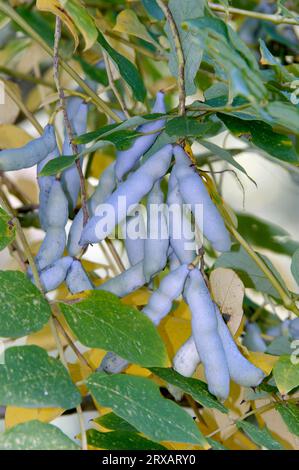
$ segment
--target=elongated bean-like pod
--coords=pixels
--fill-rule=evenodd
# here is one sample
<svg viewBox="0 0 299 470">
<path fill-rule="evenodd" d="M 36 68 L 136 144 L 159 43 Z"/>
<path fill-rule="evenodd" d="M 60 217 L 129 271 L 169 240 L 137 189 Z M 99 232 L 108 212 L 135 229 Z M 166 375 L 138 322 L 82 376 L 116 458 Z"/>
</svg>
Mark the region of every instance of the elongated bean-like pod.
<svg viewBox="0 0 299 470">
<path fill-rule="evenodd" d="M 45 269 L 48 266 L 52 264 L 63 256 L 64 251 L 66 243 L 66 236 L 65 229 L 61 227 L 48 227 L 45 237 L 41 245 L 38 253 L 36 257 L 36 263 L 39 270 Z"/>
<path fill-rule="evenodd" d="M 48 157 L 46 156 L 56 148 L 56 141 L 54 129 L 52 125 L 47 125 L 42 136 L 31 141 L 24 146 L 19 148 L 0 150 L 0 171 L 12 171 L 31 167 Z"/>
<path fill-rule="evenodd" d="M 296 319 L 290 320 L 289 325 L 289 331 L 291 338 L 295 340 L 299 339 L 299 318 L 294 318 Z"/>
<path fill-rule="evenodd" d="M 181 264 L 178 258 L 175 253 L 171 247 L 171 251 L 170 251 L 168 256 L 169 262 L 169 267 L 170 271 L 172 271 L 178 268 L 180 265 Z"/>
<path fill-rule="evenodd" d="M 190 273 L 186 285 L 185 292 L 185 296 L 192 313 L 192 333 L 197 350 L 203 364 L 209 391 L 216 396 L 223 400 L 228 397 L 229 391 L 230 378 L 227 361 L 223 345 L 218 332 L 217 323 L 217 319 L 213 302 L 202 275 L 196 267 Z"/>
<path fill-rule="evenodd" d="M 201 361 L 193 338 L 192 336 L 187 339 L 185 343 L 180 347 L 173 359 L 173 367 L 177 372 L 186 377 L 192 377 L 197 367 Z"/>
<path fill-rule="evenodd" d="M 128 368 L 129 362 L 125 359 L 124 359 L 112 352 L 108 352 L 103 359 L 98 370 L 101 371 L 112 374 L 116 374 L 122 372 L 127 366 Z"/>
<path fill-rule="evenodd" d="M 66 197 L 62 188 L 60 181 L 55 180 L 52 186 L 49 196 L 47 208 L 46 207 L 47 220 L 50 227 L 60 227 L 64 228 L 68 220 L 68 207 Z"/>
<path fill-rule="evenodd" d="M 218 324 L 218 331 L 223 345 L 231 379 L 238 384 L 247 387 L 254 387 L 260 384 L 264 377 L 264 373 L 247 360 L 240 352 L 230 332 L 221 315 L 217 306 L 214 306 Z"/>
<path fill-rule="evenodd" d="M 174 253 L 181 263 L 191 263 L 194 259 L 196 255 L 195 246 L 195 235 L 192 229 L 191 220 L 187 213 L 183 205 L 183 200 L 179 190 L 178 183 L 173 170 L 169 178 L 169 182 L 167 200 L 169 214 L 168 217 L 168 225 L 170 244 L 174 252 Z"/>
<path fill-rule="evenodd" d="M 48 226 L 48 222 L 46 216 L 46 210 L 50 193 L 55 180 L 55 176 L 54 175 L 50 176 L 46 176 L 38 177 L 39 193 L 39 216 L 41 227 L 46 231 Z M 56 145 L 54 151 L 50 152 L 45 159 L 40 162 L 37 166 L 37 174 L 39 174 L 47 163 L 51 160 L 55 158 L 59 155 L 59 151 Z"/>
<path fill-rule="evenodd" d="M 141 311 L 157 326 L 160 322 L 171 310 L 173 301 L 181 295 L 189 270 L 187 265 L 181 265 L 176 270 L 171 272 L 163 278 L 158 289 L 154 292 L 150 298 L 147 306 Z M 100 369 L 110 373 L 119 373 L 129 365 L 129 362 L 125 360 L 113 353 L 108 353 L 104 358 L 100 367 Z M 115 293 L 115 290 L 110 290 L 110 292 Z"/>
<path fill-rule="evenodd" d="M 44 292 L 48 292 L 54 290 L 60 286 L 64 281 L 66 279 L 67 273 L 73 262 L 73 258 L 69 257 L 65 257 L 58 260 L 48 267 L 40 272 L 40 279 Z"/>
<path fill-rule="evenodd" d="M 265 352 L 267 348 L 267 346 L 265 342 L 261 336 L 261 331 L 259 327 L 256 323 L 248 323 L 246 327 L 246 334 L 244 337 L 242 344 L 246 347 L 251 351 L 260 352 Z"/>
<path fill-rule="evenodd" d="M 72 97 L 68 102 L 67 111 L 70 123 L 75 134 L 80 135 L 86 132 L 87 126 L 87 121 L 88 105 L 80 97 Z M 69 201 L 70 210 L 73 210 L 76 206 L 80 189 L 80 177 L 75 163 L 70 167 L 68 168 L 62 173 L 61 180 L 65 193 Z M 73 155 L 72 147 L 66 132 L 63 148 L 63 155 Z M 84 148 L 79 145 L 78 150 L 80 151 Z"/>
<path fill-rule="evenodd" d="M 146 284 L 146 282 L 143 271 L 143 263 L 139 261 L 139 263 L 131 267 L 117 276 L 114 277 L 97 287 L 98 290 L 104 290 L 113 293 L 119 297 L 123 297 L 136 290 Z"/>
<path fill-rule="evenodd" d="M 183 264 L 176 269 L 165 276 L 161 281 L 159 287 L 151 296 L 147 305 L 143 308 L 142 312 L 157 326 L 161 321 L 170 311 L 174 300 L 180 296 L 184 288 L 187 277 L 189 273 L 189 269 L 187 265 Z"/>
<path fill-rule="evenodd" d="M 45 214 L 48 226 L 46 235 L 40 248 L 36 258 L 36 262 L 39 270 L 46 268 L 49 265 L 53 263 L 62 257 L 65 248 L 66 240 L 65 226 L 68 219 L 68 203 L 65 195 L 62 189 L 60 181 L 55 180 L 52 186 L 49 196 Z"/>
<path fill-rule="evenodd" d="M 80 261 L 74 260 L 67 274 L 66 281 L 68 288 L 72 294 L 94 289 L 94 287 L 82 265 Z"/>
<path fill-rule="evenodd" d="M 158 136 L 159 132 L 156 132 L 164 126 L 165 120 L 152 121 L 139 127 L 137 130 L 143 133 L 152 133 L 148 135 L 138 137 L 130 148 L 126 150 L 118 152 L 115 170 L 116 176 L 119 181 L 132 169 L 143 154 L 151 147 Z M 164 98 L 164 93 L 158 91 L 155 104 L 152 110 L 152 113 L 166 113 Z"/>
<path fill-rule="evenodd" d="M 229 251 L 231 244 L 230 236 L 225 226 L 223 219 L 212 201 L 208 192 L 201 178 L 191 166 L 191 162 L 187 163 L 187 157 L 181 146 L 174 146 L 174 154 L 177 162 L 175 170 L 175 174 L 178 182 L 180 192 L 185 203 L 190 204 L 196 223 L 202 232 L 210 242 L 215 249 L 219 251 Z"/>
<path fill-rule="evenodd" d="M 154 184 L 154 185 L 148 196 L 147 203 L 147 237 L 144 244 L 144 272 L 147 283 L 157 273 L 163 270 L 167 262 L 167 256 L 169 245 L 169 240 L 167 216 L 167 209 L 164 203 L 164 195 L 161 189 L 160 180 Z"/>
<path fill-rule="evenodd" d="M 91 218 L 83 230 L 80 244 L 84 246 L 90 243 L 96 243 L 107 237 L 119 223 L 121 223 L 128 214 L 151 189 L 156 181 L 165 175 L 169 167 L 172 155 L 172 146 L 168 144 L 153 155 L 137 170 L 129 176 L 125 182 L 121 183 L 111 196 L 106 199 L 104 204 L 99 206 L 97 210 L 97 214 Z"/>
<path fill-rule="evenodd" d="M 114 161 L 102 174 L 100 178 L 97 186 L 94 193 L 91 197 L 88 202 L 88 208 L 90 216 L 94 215 L 96 209 L 98 205 L 102 203 L 111 194 L 114 189 L 116 184 L 115 180 L 114 165 L 115 167 Z M 72 223 L 68 237 L 68 242 L 67 246 L 69 255 L 72 256 L 76 256 L 80 253 L 82 248 L 79 244 L 80 239 L 82 234 L 83 226 L 83 211 L 81 208 L 76 215 Z"/>
<path fill-rule="evenodd" d="M 142 214 L 137 211 L 136 215 L 131 215 L 127 217 L 125 222 L 122 227 L 124 239 L 125 246 L 128 258 L 131 266 L 135 265 L 144 259 L 144 249 L 146 233 L 145 225 L 144 220 Z"/>
</svg>

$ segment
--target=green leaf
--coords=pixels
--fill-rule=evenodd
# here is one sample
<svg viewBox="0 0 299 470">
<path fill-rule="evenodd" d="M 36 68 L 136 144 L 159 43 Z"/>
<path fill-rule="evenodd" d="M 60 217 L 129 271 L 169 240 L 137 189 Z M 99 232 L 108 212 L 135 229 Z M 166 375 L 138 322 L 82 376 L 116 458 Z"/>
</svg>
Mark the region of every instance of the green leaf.
<svg viewBox="0 0 299 470">
<path fill-rule="evenodd" d="M 286 394 L 299 385 L 299 368 L 295 361 L 292 360 L 292 356 L 285 355 L 280 357 L 276 363 L 273 370 L 273 375 L 277 386 L 281 394 L 284 395 Z"/>
<path fill-rule="evenodd" d="M 42 170 L 38 175 L 39 176 L 48 176 L 55 175 L 72 166 L 78 157 L 77 155 L 73 155 L 69 156 L 60 156 L 51 160 L 44 166 Z"/>
<path fill-rule="evenodd" d="M 154 18 L 158 20 L 162 20 L 164 17 L 163 11 L 161 9 L 157 4 L 156 0 L 142 0 L 143 5 L 149 14 Z"/>
<path fill-rule="evenodd" d="M 52 49 L 54 45 L 54 37 L 55 29 L 52 24 L 50 24 L 40 12 L 36 10 L 31 10 L 25 6 L 20 6 L 16 9 L 19 14 L 26 22 L 29 25 L 35 30 L 40 37 L 46 42 Z M 22 30 L 19 26 L 15 22 L 15 27 Z"/>
<path fill-rule="evenodd" d="M 295 250 L 299 248 L 299 243 L 291 239 L 291 238 L 288 232 L 279 226 L 265 220 L 259 218 L 251 214 L 237 213 L 238 221 L 238 231 L 253 246 L 261 248 L 265 248 L 274 252 L 283 254 L 292 255 Z M 298 281 L 299 279 L 299 271 L 298 273 Z M 298 262 L 299 264 L 299 257 Z"/>
<path fill-rule="evenodd" d="M 146 366 L 165 366 L 168 361 L 167 353 L 162 340 L 153 324 L 146 316 L 136 309 L 124 304 L 114 295 L 108 292 L 95 290 L 89 292 L 87 297 L 82 301 L 68 305 L 61 303 L 61 309 L 70 327 L 81 342 L 88 347 L 102 348 L 116 353 L 131 362 Z"/>
<path fill-rule="evenodd" d="M 79 446 L 70 439 L 57 427 L 47 423 L 43 423 L 37 420 L 34 420 L 19 424 L 11 428 L 0 434 L 0 450 L 80 450 Z"/>
<path fill-rule="evenodd" d="M 166 448 L 161 445 L 143 437 L 135 433 L 128 433 L 124 431 L 100 432 L 93 429 L 89 429 L 87 432 L 87 438 L 88 444 L 96 448 L 100 449 L 117 450 L 117 451 L 124 450 L 166 450 Z"/>
<path fill-rule="evenodd" d="M 87 380 L 87 385 L 90 391 L 98 402 L 103 406 L 109 407 L 118 415 L 127 421 L 139 431 L 143 433 L 155 441 L 165 441 L 184 442 L 202 445 L 207 443 L 191 417 L 175 403 L 162 397 L 159 391 L 158 386 L 148 379 L 131 375 L 119 374 L 110 376 L 100 373 L 94 373 Z"/>
<path fill-rule="evenodd" d="M 2 250 L 8 245 L 15 239 L 16 232 L 16 228 L 12 221 L 11 222 L 11 218 L 0 206 L 0 251 Z"/>
<path fill-rule="evenodd" d="M 223 122 L 230 132 L 239 138 L 242 137 L 248 141 L 252 142 L 255 146 L 261 149 L 270 155 L 280 160 L 293 163 L 299 161 L 295 148 L 291 139 L 285 135 L 274 132 L 269 124 L 261 121 L 253 120 L 252 121 L 240 119 L 236 117 L 219 113 L 218 116 Z"/>
<path fill-rule="evenodd" d="M 299 436 L 299 410 L 298 405 L 292 403 L 288 403 L 284 404 L 280 403 L 275 406 L 275 408 L 280 414 L 283 420 L 286 424 L 290 432 L 296 435 L 297 436 Z"/>
<path fill-rule="evenodd" d="M 0 404 L 4 406 L 9 405 L 20 407 L 60 407 L 64 409 L 68 409 L 76 407 L 81 402 L 81 396 L 78 390 L 72 382 L 68 372 L 59 360 L 49 357 L 46 351 L 39 347 L 35 346 L 10 347 L 5 353 L 5 363 L 0 366 Z"/>
<path fill-rule="evenodd" d="M 240 430 L 244 431 L 247 436 L 256 444 L 261 447 L 264 447 L 270 450 L 284 450 L 283 446 L 273 438 L 266 426 L 262 429 L 248 422 L 244 421 L 237 421 L 237 426 Z"/>
<path fill-rule="evenodd" d="M 241 246 L 237 251 L 235 246 L 231 252 L 223 253 L 215 262 L 214 267 L 224 267 L 233 269 L 239 276 L 246 287 L 253 288 L 259 292 L 263 292 L 276 298 L 279 299 L 279 295 L 263 272 Z M 281 277 L 272 264 L 265 256 L 259 255 L 261 257 L 271 270 L 282 283 L 284 286 L 284 282 Z"/>
<path fill-rule="evenodd" d="M 219 156 L 222 160 L 226 161 L 243 173 L 256 185 L 255 181 L 248 175 L 246 171 L 233 157 L 230 151 L 222 148 L 215 144 L 204 140 L 201 140 L 198 142 L 202 145 L 215 155 Z"/>
<path fill-rule="evenodd" d="M 99 417 L 94 419 L 93 421 L 98 425 L 107 429 L 114 431 L 119 431 L 132 432 L 136 433 L 138 431 L 126 421 L 120 417 L 115 414 L 111 412 Z"/>
<path fill-rule="evenodd" d="M 80 63 L 80 64 L 85 74 L 92 80 L 97 83 L 99 83 L 106 87 L 109 83 L 107 75 L 105 68 L 101 68 L 96 65 L 93 65 L 88 62 L 81 57 L 79 56 L 78 56 L 74 58 Z"/>
<path fill-rule="evenodd" d="M 224 413 L 228 412 L 227 408 L 218 401 L 208 390 L 207 385 L 203 382 L 197 379 L 182 376 L 174 370 L 170 368 L 151 368 L 150 370 L 156 375 L 164 380 L 168 383 L 174 385 L 193 397 L 193 399 L 199 403 L 203 406 L 209 408 L 214 408 Z"/>
<path fill-rule="evenodd" d="M 200 65 L 203 53 L 203 50 L 199 49 L 192 41 L 190 32 L 182 29 L 181 25 L 185 20 L 202 16 L 204 12 L 206 1 L 191 0 L 182 2 L 181 0 L 170 0 L 168 6 L 172 14 L 179 32 L 185 60 L 185 87 L 187 96 L 196 93 L 196 88 L 194 82 L 195 77 Z M 170 45 L 169 64 L 169 69 L 174 77 L 179 77 L 179 69 L 176 49 L 171 30 L 167 21 L 164 28 Z"/>
<path fill-rule="evenodd" d="M 292 257 L 291 268 L 292 273 L 297 283 L 299 284 L 299 247 L 295 252 Z"/>
<path fill-rule="evenodd" d="M 192 33 L 190 40 L 199 51 L 204 51 L 212 60 L 216 73 L 223 82 L 223 72 L 227 75 L 230 87 L 230 98 L 237 96 L 243 96 L 250 101 L 258 103 L 267 96 L 267 91 L 263 83 L 256 59 L 237 33 L 227 24 L 220 19 L 199 15 L 203 17 L 194 19 L 189 18 L 184 22 L 183 27 Z"/>
<path fill-rule="evenodd" d="M 98 32 L 93 19 L 89 14 L 87 9 L 77 0 L 67 0 L 63 2 L 63 8 L 71 18 L 76 26 L 83 36 L 86 44 L 85 50 L 91 48 L 97 40 Z"/>
<path fill-rule="evenodd" d="M 135 65 L 131 62 L 125 57 L 112 48 L 101 33 L 99 31 L 98 37 L 98 41 L 100 45 L 104 48 L 114 62 L 118 68 L 121 76 L 128 84 L 132 89 L 134 97 L 139 101 L 143 102 L 146 96 L 146 90 L 141 76 Z"/>
<path fill-rule="evenodd" d="M 217 441 L 211 438 L 207 438 L 207 440 L 213 450 L 221 450 L 219 451 L 230 450 Z"/>
<path fill-rule="evenodd" d="M 271 124 L 274 126 L 284 127 L 287 131 L 290 131 L 295 134 L 299 135 L 299 108 L 292 104 L 291 103 L 274 101 L 269 103 L 267 107 L 267 110 L 271 118 Z"/>
<path fill-rule="evenodd" d="M 23 273 L 16 271 L 0 271 L 0 284 L 1 288 L 0 299 L 0 336 L 5 337 L 21 337 L 33 332 L 40 330 L 48 321 L 51 315 L 51 311 L 48 303 L 40 292 Z"/>
<path fill-rule="evenodd" d="M 193 118 L 189 118 L 185 116 L 180 116 L 182 117 L 177 117 L 170 120 L 166 123 L 165 131 L 169 136 L 184 137 L 199 136 L 203 136 L 216 124 L 212 122 L 198 122 Z"/>
</svg>

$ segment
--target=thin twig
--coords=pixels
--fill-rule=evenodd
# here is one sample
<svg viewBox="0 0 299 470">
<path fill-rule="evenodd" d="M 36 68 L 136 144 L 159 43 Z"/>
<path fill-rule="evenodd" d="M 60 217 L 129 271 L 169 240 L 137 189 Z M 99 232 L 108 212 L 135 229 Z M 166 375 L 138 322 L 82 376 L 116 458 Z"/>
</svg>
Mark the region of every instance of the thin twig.
<svg viewBox="0 0 299 470">
<path fill-rule="evenodd" d="M 60 58 L 59 57 L 59 46 L 61 35 L 61 20 L 57 15 L 56 20 L 55 30 L 54 53 L 53 57 L 54 71 L 54 79 L 59 96 L 60 105 L 63 112 L 65 126 L 66 130 L 72 149 L 74 155 L 78 155 L 79 151 L 77 146 L 74 142 L 74 134 L 72 126 L 67 113 L 65 99 L 64 91 L 60 84 L 59 71 Z M 87 198 L 84 177 L 79 157 L 75 162 L 79 176 L 80 180 L 80 184 L 83 215 L 83 225 L 85 226 L 87 222 L 89 217 L 87 205 Z"/>
<path fill-rule="evenodd" d="M 86 366 L 93 372 L 96 370 L 88 361 L 85 357 L 80 351 L 75 344 L 72 339 L 64 328 L 57 316 L 55 314 L 55 322 L 59 328 L 59 329 L 63 335 L 66 339 L 69 345 L 72 349 L 80 361 Z M 59 309 L 58 304 L 55 304 L 55 308 Z M 54 305 L 53 308 L 54 310 Z"/>
<path fill-rule="evenodd" d="M 19 108 L 25 116 L 35 128 L 40 135 L 44 134 L 43 133 L 43 129 L 35 117 L 28 109 L 21 98 L 18 97 L 16 93 L 15 93 L 7 80 L 3 80 L 3 81 L 5 85 L 5 90 L 8 95 L 15 103 Z"/>
<path fill-rule="evenodd" d="M 267 14 L 256 11 L 245 10 L 233 7 L 228 7 L 214 3 L 209 2 L 208 5 L 212 10 L 220 12 L 240 15 L 258 19 L 271 22 L 275 24 L 284 24 L 299 25 L 299 21 L 294 18 L 289 18 L 281 15 L 275 14 Z"/>
<path fill-rule="evenodd" d="M 114 245 L 111 239 L 107 238 L 106 241 L 107 244 L 114 259 L 117 265 L 121 272 L 125 271 L 125 267 Z"/>
<path fill-rule="evenodd" d="M 70 76 L 83 90 L 87 95 L 91 97 L 96 106 L 104 113 L 108 116 L 112 118 L 116 122 L 122 122 L 118 115 L 111 110 L 108 104 L 105 103 L 85 82 L 69 64 L 66 60 L 61 62 L 61 66 Z M 29 24 L 21 17 L 17 11 L 12 8 L 9 4 L 0 0 L 0 11 L 6 15 L 22 28 L 22 30 L 26 33 L 36 42 L 53 58 L 53 50 Z"/>
<path fill-rule="evenodd" d="M 173 38 L 177 57 L 178 65 L 178 77 L 179 99 L 179 114 L 184 116 L 185 112 L 185 101 L 186 97 L 185 88 L 185 59 L 178 28 L 176 24 L 170 9 L 164 2 L 163 0 L 157 0 L 158 4 L 164 13 L 169 25 Z"/>
<path fill-rule="evenodd" d="M 32 203 L 31 202 L 27 195 L 20 190 L 13 181 L 9 179 L 7 175 L 3 172 L 0 171 L 0 178 L 1 184 L 5 185 L 9 193 L 10 193 L 16 197 L 23 205 L 27 205 Z"/>
<path fill-rule="evenodd" d="M 2 73 L 11 77 L 21 80 L 36 84 L 41 85 L 48 88 L 55 89 L 55 88 L 54 84 L 40 77 L 36 77 L 17 71 L 19 70 L 11 69 L 1 65 L 0 68 L 0 73 Z"/>
<path fill-rule="evenodd" d="M 131 118 L 130 117 L 127 107 L 125 103 L 115 84 L 112 72 L 111 65 L 109 58 L 107 54 L 104 50 L 102 50 L 107 74 L 108 78 L 109 84 L 121 108 L 127 119 Z"/>
</svg>

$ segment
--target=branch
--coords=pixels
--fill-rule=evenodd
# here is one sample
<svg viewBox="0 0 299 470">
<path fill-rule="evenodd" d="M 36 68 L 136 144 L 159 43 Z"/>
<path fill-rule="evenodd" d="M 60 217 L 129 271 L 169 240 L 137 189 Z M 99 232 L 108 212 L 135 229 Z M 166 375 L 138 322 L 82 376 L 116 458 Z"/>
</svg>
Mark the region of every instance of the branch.
<svg viewBox="0 0 299 470">
<path fill-rule="evenodd" d="M 121 108 L 127 119 L 131 118 L 130 117 L 126 104 L 118 90 L 115 84 L 113 77 L 110 60 L 106 52 L 102 49 L 103 55 L 104 60 L 108 78 L 109 84 Z"/>
<path fill-rule="evenodd" d="M 245 16 L 262 20 L 271 22 L 275 24 L 282 24 L 299 25 L 299 21 L 294 18 L 288 18 L 281 15 L 275 14 L 267 14 L 256 11 L 245 10 L 233 7 L 228 7 L 214 3 L 209 2 L 208 5 L 212 10 L 225 13 L 237 14 L 238 15 Z"/>
<path fill-rule="evenodd" d="M 5 90 L 8 95 L 15 103 L 35 128 L 40 135 L 43 133 L 43 129 L 35 117 L 28 109 L 22 100 L 22 99 L 17 96 L 14 92 L 10 86 L 9 82 L 7 80 L 3 80 L 3 81 L 5 85 Z"/>
<path fill-rule="evenodd" d="M 91 97 L 98 108 L 104 113 L 116 122 L 122 122 L 118 115 L 114 113 L 104 101 L 93 91 L 77 73 L 68 63 L 67 61 L 61 61 L 61 66 L 78 84 L 83 90 L 87 95 Z M 23 31 L 27 34 L 34 40 L 53 58 L 53 50 L 48 45 L 30 25 L 9 5 L 0 0 L 0 11 L 13 20 L 17 24 L 21 27 Z"/>
<path fill-rule="evenodd" d="M 63 112 L 64 120 L 65 125 L 68 137 L 70 141 L 72 149 L 74 155 L 78 155 L 79 151 L 77 146 L 74 142 L 74 134 L 71 123 L 68 116 L 66 108 L 65 97 L 64 91 L 60 84 L 59 71 L 59 66 L 60 62 L 59 57 L 59 46 L 61 35 L 61 19 L 58 17 L 56 17 L 55 33 L 54 50 L 53 62 L 54 64 L 54 79 L 58 93 L 60 102 L 60 105 Z M 89 216 L 87 206 L 87 197 L 84 178 L 81 165 L 80 158 L 77 158 L 75 161 L 80 180 L 81 197 L 82 201 L 83 219 L 83 225 L 85 226 L 88 220 Z"/>
<path fill-rule="evenodd" d="M 179 114 L 184 116 L 185 112 L 185 101 L 186 97 L 185 88 L 185 61 L 184 54 L 178 29 L 168 5 L 165 4 L 163 0 L 157 0 L 157 3 L 163 11 L 166 18 L 169 24 L 170 29 L 173 37 L 178 63 L 178 77 L 179 99 Z"/>
</svg>

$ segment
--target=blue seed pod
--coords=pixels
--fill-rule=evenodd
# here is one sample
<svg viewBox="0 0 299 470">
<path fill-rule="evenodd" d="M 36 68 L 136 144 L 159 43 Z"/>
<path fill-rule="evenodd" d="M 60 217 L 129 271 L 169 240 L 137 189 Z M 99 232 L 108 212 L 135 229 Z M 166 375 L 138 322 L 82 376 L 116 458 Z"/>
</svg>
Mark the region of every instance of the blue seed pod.
<svg viewBox="0 0 299 470">
<path fill-rule="evenodd" d="M 57 179 L 53 183 L 48 199 L 48 203 L 46 209 L 46 216 L 49 227 L 59 227 L 64 228 L 68 220 L 68 203 L 61 184 Z"/>
<path fill-rule="evenodd" d="M 94 193 L 91 197 L 88 202 L 88 207 L 89 215 L 93 216 L 95 212 L 98 205 L 104 202 L 105 199 L 111 194 L 114 189 L 116 184 L 115 180 L 114 167 L 114 161 L 103 173 L 100 178 L 96 189 Z M 68 237 L 68 242 L 67 246 L 69 255 L 75 257 L 81 252 L 82 248 L 79 244 L 83 229 L 83 211 L 81 208 L 76 215 L 72 223 Z"/>
<path fill-rule="evenodd" d="M 180 296 L 184 288 L 185 282 L 189 272 L 189 267 L 185 264 L 180 266 L 175 270 L 171 272 L 162 279 L 159 287 L 151 296 L 147 305 L 142 310 L 145 315 L 157 326 L 161 321 L 170 311 L 174 300 Z"/>
<path fill-rule="evenodd" d="M 251 351 L 260 352 L 265 352 L 267 348 L 267 346 L 265 342 L 261 336 L 261 331 L 259 327 L 256 323 L 248 323 L 246 326 L 246 335 L 245 335 L 242 343 L 246 347 Z"/>
<path fill-rule="evenodd" d="M 80 261 L 74 260 L 67 274 L 66 281 L 69 291 L 73 294 L 85 291 L 94 289 L 94 287 L 82 265 Z"/>
<path fill-rule="evenodd" d="M 295 340 L 299 339 L 299 318 L 294 318 L 296 319 L 290 320 L 289 325 L 289 331 L 291 338 Z"/>
<path fill-rule="evenodd" d="M 177 162 L 175 170 L 176 177 L 178 181 L 180 192 L 185 203 L 190 204 L 196 223 L 202 232 L 211 243 L 214 248 L 219 251 L 229 251 L 231 244 L 230 236 L 225 226 L 223 219 L 211 199 L 202 180 L 192 167 L 183 160 L 187 158 L 181 146 L 174 146 L 174 154 Z M 203 208 L 203 215 L 201 210 Z"/>
<path fill-rule="evenodd" d="M 45 159 L 50 152 L 54 151 L 56 144 L 55 132 L 52 125 L 47 125 L 42 136 L 36 139 L 31 141 L 24 146 L 19 148 L 9 149 L 0 151 L 0 171 L 12 171 L 31 167 Z"/>
<path fill-rule="evenodd" d="M 264 373 L 248 361 L 240 352 L 230 332 L 221 315 L 217 306 L 214 306 L 218 324 L 218 331 L 223 345 L 231 379 L 238 384 L 247 387 L 254 387 L 260 384 L 264 377 Z"/>
<path fill-rule="evenodd" d="M 109 280 L 97 287 L 98 290 L 104 290 L 113 293 L 119 297 L 123 297 L 136 290 L 146 284 L 146 282 L 143 271 L 143 263 L 139 261 L 139 263 L 131 267 L 117 276 Z"/>
<path fill-rule="evenodd" d="M 167 216 L 167 209 L 164 203 L 164 195 L 161 189 L 160 181 L 159 179 L 154 185 L 148 196 L 147 203 L 147 237 L 144 244 L 144 269 L 145 279 L 149 282 L 152 277 L 157 273 L 163 270 L 167 262 L 167 256 L 169 245 L 169 238 Z"/>
<path fill-rule="evenodd" d="M 160 129 L 164 126 L 165 120 L 159 120 L 150 122 L 141 126 L 137 129 L 139 132 L 146 133 L 153 132 L 153 134 L 138 137 L 133 143 L 132 147 L 127 150 L 118 152 L 115 170 L 116 176 L 119 181 L 123 180 L 124 175 L 128 173 L 132 169 L 143 154 L 151 147 L 158 136 L 159 132 L 155 133 L 155 131 Z M 164 98 L 164 93 L 158 91 L 155 104 L 152 110 L 152 113 L 166 113 Z"/>
<path fill-rule="evenodd" d="M 280 325 L 272 327 L 271 327 L 267 329 L 266 334 L 269 336 L 278 337 L 282 334 L 281 327 Z"/>
<path fill-rule="evenodd" d="M 192 377 L 196 370 L 196 369 L 201 361 L 192 335 L 179 349 L 173 359 L 173 367 L 177 372 L 186 377 Z"/>
<path fill-rule="evenodd" d="M 80 245 L 84 246 L 90 243 L 96 243 L 104 239 L 114 230 L 115 226 L 122 222 L 128 214 L 152 188 L 156 181 L 165 175 L 169 167 L 172 155 L 172 145 L 167 145 L 149 158 L 136 172 L 132 173 L 125 182 L 121 183 L 111 196 L 107 198 L 101 209 L 102 215 L 96 215 L 91 218 L 83 231 L 82 236 L 80 241 Z"/>
<path fill-rule="evenodd" d="M 88 104 L 78 97 L 73 97 L 68 100 L 67 111 L 71 126 L 74 131 L 75 135 L 80 135 L 85 133 L 87 128 L 87 124 Z M 80 179 L 76 164 L 74 164 L 62 173 L 61 180 L 65 193 L 69 201 L 70 206 L 70 210 L 73 210 L 76 206 L 80 189 Z M 63 146 L 63 155 L 73 155 L 72 147 L 66 134 Z M 78 150 L 81 151 L 84 147 L 79 146 Z"/>
<path fill-rule="evenodd" d="M 169 262 L 169 267 L 170 271 L 172 271 L 178 268 L 180 265 L 181 264 L 178 258 L 171 247 L 170 248 L 168 256 Z"/>
<path fill-rule="evenodd" d="M 40 272 L 40 279 L 44 292 L 48 292 L 54 290 L 60 286 L 64 281 L 66 277 L 68 271 L 74 259 L 70 257 L 65 257 L 60 259 Z"/>
<path fill-rule="evenodd" d="M 169 180 L 167 200 L 169 214 L 168 219 L 168 224 L 170 243 L 174 253 L 181 263 L 191 263 L 196 256 L 195 245 L 195 236 L 192 230 L 191 221 L 183 205 L 183 200 L 179 190 L 178 183 L 174 171 L 172 171 Z"/>
<path fill-rule="evenodd" d="M 204 280 L 199 270 L 195 268 L 190 273 L 186 285 L 185 292 L 185 296 L 192 313 L 192 333 L 196 346 L 198 352 L 204 367 L 205 374 L 208 385 L 209 391 L 223 401 L 228 397 L 229 393 L 230 378 L 227 361 L 222 342 L 219 335 L 217 327 L 217 319 L 214 306 Z"/>
<path fill-rule="evenodd" d="M 129 364 L 129 362 L 112 352 L 108 352 L 104 357 L 99 368 L 98 369 L 99 371 L 103 371 L 110 374 L 116 374 L 122 372 Z"/>
<path fill-rule="evenodd" d="M 131 266 L 135 265 L 144 259 L 144 249 L 146 233 L 145 225 L 144 220 L 142 215 L 137 211 L 136 215 L 131 215 L 126 218 L 126 223 L 122 225 L 122 228 L 125 246 L 128 258 Z"/>
<path fill-rule="evenodd" d="M 39 217 L 41 226 L 44 231 L 46 231 L 48 226 L 48 222 L 46 216 L 46 209 L 48 202 L 50 192 L 53 184 L 55 180 L 55 176 L 53 175 L 51 176 L 46 176 L 38 177 L 39 193 Z M 59 156 L 59 151 L 56 145 L 55 151 L 50 152 L 45 159 L 40 162 L 37 166 L 37 174 L 39 174 L 47 163 L 51 160 Z"/>
<path fill-rule="evenodd" d="M 52 264 L 63 256 L 64 251 L 66 242 L 66 238 L 65 229 L 61 227 L 48 227 L 45 237 L 37 255 L 35 260 L 38 268 L 40 270 L 44 269 L 48 266 Z"/>
</svg>

